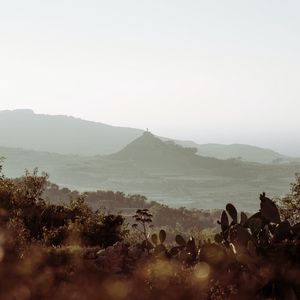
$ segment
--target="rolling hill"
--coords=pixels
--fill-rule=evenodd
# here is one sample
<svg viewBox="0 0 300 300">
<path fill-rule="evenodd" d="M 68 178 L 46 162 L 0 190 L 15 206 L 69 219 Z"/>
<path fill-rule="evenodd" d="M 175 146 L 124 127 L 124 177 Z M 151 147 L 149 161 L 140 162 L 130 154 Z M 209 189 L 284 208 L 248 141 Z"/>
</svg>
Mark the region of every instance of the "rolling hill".
<svg viewBox="0 0 300 300">
<path fill-rule="evenodd" d="M 21 148 L 29 150 L 86 156 L 99 155 L 105 155 L 120 151 L 128 144 L 140 136 L 143 132 L 142 129 L 118 127 L 96 122 L 88 121 L 68 116 L 58 115 L 48 115 L 36 114 L 31 110 L 19 110 L 7 111 L 0 111 L 0 125 L 2 129 L 0 132 L 0 147 Z M 180 145 L 186 147 L 193 147 L 197 148 L 198 154 L 202 156 L 213 157 L 221 159 L 239 158 L 240 160 L 257 162 L 262 163 L 283 163 L 297 160 L 272 151 L 252 146 L 235 144 L 231 145 L 209 144 L 200 144 L 190 141 L 173 140 Z M 172 140 L 165 137 L 161 137 L 162 141 Z"/>
<path fill-rule="evenodd" d="M 139 137 L 120 150 L 113 154 L 92 156 L 65 155 L 9 148 L 0 148 L 0 155 L 7 158 L 4 164 L 4 173 L 10 176 L 17 176 L 22 174 L 25 168 L 31 168 L 38 166 L 40 170 L 50 172 L 50 180 L 62 186 L 80 190 L 106 190 L 121 191 L 132 194 L 143 194 L 151 200 L 156 200 L 174 207 L 185 206 L 191 208 L 221 208 L 228 202 L 235 202 L 238 208 L 250 211 L 258 209 L 256 200 L 259 193 L 265 191 L 271 196 L 286 194 L 289 189 L 289 184 L 293 181 L 295 173 L 300 171 L 300 164 L 290 163 L 275 165 L 267 165 L 245 162 L 235 159 L 223 160 L 196 155 L 196 149 L 182 147 L 173 142 L 164 142 L 147 131 Z"/>
<path fill-rule="evenodd" d="M 229 145 L 212 143 L 206 144 L 198 144 L 193 142 L 187 141 L 177 141 L 177 143 L 185 147 L 193 147 L 197 148 L 197 153 L 202 156 L 213 157 L 220 159 L 229 159 L 233 158 L 238 159 L 242 161 L 255 162 L 267 164 L 278 164 L 290 162 L 295 161 L 299 161 L 299 158 L 291 157 L 281 154 L 272 150 L 258 147 L 250 145 L 240 144 L 233 144 Z"/>
<path fill-rule="evenodd" d="M 142 134 L 143 130 L 131 128 L 117 127 L 95 122 L 87 121 L 69 116 L 49 115 L 36 114 L 31 110 L 16 110 L 12 111 L 0 111 L 0 128 L 6 128 L 0 131 L 0 146 L 22 148 L 30 150 L 52 152 L 62 154 L 92 155 L 103 154 L 109 154 L 119 150 Z"/>
</svg>

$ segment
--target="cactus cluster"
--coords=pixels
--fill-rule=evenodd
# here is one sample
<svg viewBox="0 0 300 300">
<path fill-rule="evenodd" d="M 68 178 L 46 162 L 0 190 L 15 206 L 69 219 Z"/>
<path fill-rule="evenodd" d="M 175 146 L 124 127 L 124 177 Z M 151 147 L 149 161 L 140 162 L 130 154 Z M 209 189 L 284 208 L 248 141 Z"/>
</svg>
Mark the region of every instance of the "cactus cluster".
<svg viewBox="0 0 300 300">
<path fill-rule="evenodd" d="M 240 271 L 240 277 L 248 276 L 248 283 L 259 287 L 257 293 L 260 297 L 264 297 L 278 299 L 297 299 L 300 289 L 299 283 L 289 273 L 298 271 L 300 260 L 300 223 L 291 225 L 288 220 L 281 220 L 279 211 L 274 201 L 266 197 L 265 193 L 260 194 L 260 210 L 248 218 L 246 214 L 242 212 L 238 221 L 238 214 L 236 208 L 231 204 L 227 204 L 225 209 L 222 213 L 219 223 L 221 227 L 221 232 L 215 235 L 215 242 L 225 249 L 225 256 L 228 261 L 235 262 Z M 268 273 L 260 275 L 263 269 Z M 294 271 L 288 270 L 287 266 L 292 269 Z"/>
<path fill-rule="evenodd" d="M 197 245 L 192 235 L 186 240 L 181 234 L 175 237 L 176 246 L 167 247 L 164 243 L 166 239 L 166 232 L 162 229 L 158 234 L 154 233 L 147 242 L 148 255 L 166 259 L 177 260 L 185 266 L 195 268 L 204 263 L 210 267 L 210 276 L 216 280 L 224 280 L 224 276 L 237 283 L 236 286 L 244 292 L 255 290 L 258 297 L 266 298 L 286 299 L 287 295 L 292 295 L 291 299 L 300 292 L 300 286 L 291 275 L 298 270 L 300 262 L 300 223 L 291 225 L 288 220 L 281 220 L 280 213 L 275 203 L 263 193 L 260 196 L 260 210 L 251 216 L 247 216 L 245 212 L 238 213 L 234 205 L 230 203 L 226 205 L 218 222 L 222 230 L 215 235 L 214 242 L 209 241 L 200 241 Z M 292 271 L 282 265 L 289 265 Z"/>
<path fill-rule="evenodd" d="M 300 222 L 292 226 L 291 225 L 288 220 L 281 220 L 278 208 L 277 208 L 276 204 L 263 193 L 260 196 L 260 211 L 254 214 L 248 218 L 246 214 L 242 212 L 240 216 L 240 220 L 238 220 L 238 214 L 236 208 L 231 204 L 226 204 L 226 210 L 222 211 L 220 223 L 221 227 L 221 232 L 215 235 L 215 240 L 216 242 L 232 248 L 234 252 L 248 250 L 249 254 L 255 250 L 255 254 L 266 254 L 271 248 L 278 247 L 283 243 L 294 244 L 294 245 L 298 244 L 300 236 Z M 229 219 L 228 215 L 230 216 L 231 220 Z"/>
<path fill-rule="evenodd" d="M 221 258 L 226 255 L 232 257 L 232 255 L 242 256 L 239 254 L 260 255 L 266 255 L 276 248 L 278 249 L 284 245 L 298 245 L 300 237 L 300 222 L 292 226 L 287 220 L 281 221 L 279 212 L 276 204 L 263 193 L 260 196 L 260 211 L 249 217 L 243 211 L 239 215 L 235 207 L 232 203 L 227 204 L 221 215 L 219 223 L 221 228 L 221 232 L 215 235 L 215 243 L 200 241 L 199 245 L 196 245 L 195 240 L 191 235 L 187 241 L 180 235 L 176 235 L 175 240 L 177 245 L 172 247 L 168 250 L 164 243 L 166 239 L 166 231 L 160 230 L 159 234 L 153 233 L 149 240 L 150 233 L 144 232 L 145 239 L 141 245 L 150 252 L 156 254 L 160 254 L 164 253 L 167 257 L 171 258 L 175 257 L 184 262 L 190 265 L 200 260 L 206 260 L 212 263 L 219 263 Z M 146 227 L 145 223 L 152 223 L 152 216 L 148 210 L 137 210 L 138 214 L 134 216 L 138 222 L 142 223 L 144 230 Z M 216 256 L 212 260 L 212 252 Z"/>
</svg>

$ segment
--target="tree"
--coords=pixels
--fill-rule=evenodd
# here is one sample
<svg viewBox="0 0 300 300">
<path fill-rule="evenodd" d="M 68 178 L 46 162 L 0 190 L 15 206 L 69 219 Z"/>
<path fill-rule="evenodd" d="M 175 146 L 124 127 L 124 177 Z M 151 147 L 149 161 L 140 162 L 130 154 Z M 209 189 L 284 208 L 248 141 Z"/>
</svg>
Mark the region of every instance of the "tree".
<svg viewBox="0 0 300 300">
<path fill-rule="evenodd" d="M 133 217 L 135 219 L 136 223 L 133 224 L 132 227 L 137 230 L 141 233 L 144 239 L 145 248 L 146 248 L 149 253 L 149 247 L 147 246 L 151 243 L 149 243 L 149 239 L 151 232 L 152 226 L 153 228 L 152 221 L 153 215 L 150 213 L 148 209 L 138 209 Z M 139 224 L 140 226 L 142 228 L 139 228 Z"/>
<path fill-rule="evenodd" d="M 2 165 L 5 158 L 4 157 L 0 157 L 0 180 L 4 178 L 4 176 L 2 172 L 3 166 L 4 165 Z"/>
<path fill-rule="evenodd" d="M 296 182 L 291 184 L 291 192 L 284 197 L 280 199 L 279 199 L 278 203 L 280 208 L 280 212 L 281 214 L 284 218 L 285 219 L 289 220 L 292 225 L 297 223 L 300 222 L 300 174 L 296 174 Z"/>
</svg>

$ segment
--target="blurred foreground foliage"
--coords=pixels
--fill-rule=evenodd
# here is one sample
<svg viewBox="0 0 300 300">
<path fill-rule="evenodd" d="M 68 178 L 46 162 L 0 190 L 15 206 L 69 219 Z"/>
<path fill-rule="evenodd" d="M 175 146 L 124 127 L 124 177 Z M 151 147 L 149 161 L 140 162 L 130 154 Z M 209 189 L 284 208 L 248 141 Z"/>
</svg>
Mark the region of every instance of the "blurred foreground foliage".
<svg viewBox="0 0 300 300">
<path fill-rule="evenodd" d="M 75 193 L 67 202 L 54 204 L 45 200 L 45 190 L 49 189 L 48 175 L 27 172 L 22 178 L 12 179 L 0 175 L 0 299 L 18 300 L 39 299 L 187 299 L 300 299 L 300 243 L 299 198 L 300 176 L 297 177 L 290 194 L 277 202 L 279 207 L 263 193 L 260 196 L 260 211 L 251 216 L 238 212 L 232 203 L 227 205 L 218 222 L 220 228 L 212 240 L 205 235 L 189 236 L 185 233 L 170 236 L 165 229 L 156 230 L 153 226 L 156 217 L 154 212 L 147 207 L 141 207 L 135 211 L 130 232 L 123 216 L 91 208 L 85 199 L 92 195 Z M 127 239 L 133 232 L 141 232 L 134 240 Z"/>
</svg>

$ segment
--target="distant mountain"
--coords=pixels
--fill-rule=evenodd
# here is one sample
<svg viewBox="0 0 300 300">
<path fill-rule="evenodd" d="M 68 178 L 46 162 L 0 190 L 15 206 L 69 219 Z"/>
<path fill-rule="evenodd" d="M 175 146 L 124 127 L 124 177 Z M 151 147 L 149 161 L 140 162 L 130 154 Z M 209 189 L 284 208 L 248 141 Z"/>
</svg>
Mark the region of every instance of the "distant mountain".
<svg viewBox="0 0 300 300">
<path fill-rule="evenodd" d="M 36 114 L 31 110 L 19 110 L 7 111 L 0 111 L 0 142 L 0 146 L 6 147 L 21 148 L 29 150 L 52 152 L 62 154 L 69 154 L 86 156 L 111 154 L 119 151 L 142 134 L 144 130 L 133 128 L 117 127 L 101 123 L 88 121 L 72 117 L 61 115 L 50 115 Z M 173 140 L 168 138 L 160 138 L 164 141 L 174 141 L 179 145 L 186 147 L 195 147 L 201 156 L 213 157 L 221 159 L 229 159 L 233 158 L 245 161 L 250 161 L 262 163 L 286 163 L 297 159 L 287 157 L 273 151 L 252 146 L 235 144 L 231 145 L 209 144 L 200 145 L 190 141 Z"/>
<path fill-rule="evenodd" d="M 31 110 L 15 110 L 13 111 L 0 111 L 0 146 L 13 147 L 18 147 L 31 150 L 53 152 L 63 154 L 94 155 L 99 154 L 109 154 L 118 151 L 130 142 L 142 134 L 143 130 L 130 128 L 112 126 L 101 123 L 93 122 L 67 116 L 57 116 L 36 114 Z"/>
<path fill-rule="evenodd" d="M 190 163 L 194 160 L 199 160 L 200 158 L 196 153 L 197 149 L 191 148 L 185 148 L 179 145 L 172 141 L 163 141 L 149 132 L 144 132 L 141 136 L 129 144 L 124 148 L 120 151 L 116 153 L 109 156 L 112 159 L 131 161 L 141 166 L 153 168 L 163 168 L 167 167 L 171 168 L 180 166 L 181 168 L 185 165 L 191 167 Z"/>
<path fill-rule="evenodd" d="M 205 157 L 196 154 L 197 149 L 193 147 L 184 147 L 179 145 L 173 141 L 163 141 L 149 132 L 144 132 L 141 136 L 129 144 L 119 152 L 107 156 L 107 158 L 117 161 L 129 162 L 145 170 L 168 170 L 177 171 L 181 173 L 189 174 L 194 173 L 205 172 L 221 174 L 226 170 L 228 176 L 246 176 L 246 171 L 254 166 L 256 169 L 258 165 L 249 163 L 247 164 L 235 159 L 229 160 L 222 160 L 211 157 Z M 240 167 L 248 165 L 248 169 Z M 238 175 L 233 175 L 235 171 Z"/>
<path fill-rule="evenodd" d="M 3 167 L 5 175 L 9 177 L 17 177 L 23 175 L 26 169 L 30 171 L 37 167 L 38 167 L 40 171 L 44 171 L 48 172 L 51 176 L 51 180 L 58 182 L 63 182 L 66 174 L 66 168 L 75 164 L 79 161 L 83 162 L 86 158 L 74 155 L 64 155 L 52 153 L 45 152 L 41 152 L 29 150 L 25 150 L 20 148 L 0 147 L 0 158 L 4 158 L 3 163 Z"/>
<path fill-rule="evenodd" d="M 276 164 L 289 162 L 297 160 L 299 161 L 299 158 L 296 158 L 283 155 L 272 150 L 249 145 L 241 144 L 234 144 L 228 145 L 212 143 L 206 144 L 199 144 L 189 141 L 175 141 L 179 144 L 186 147 L 193 147 L 197 148 L 197 153 L 202 156 L 213 157 L 220 159 L 230 159 L 235 158 L 244 161 L 255 162 L 267 164 Z"/>
<path fill-rule="evenodd" d="M 173 142 L 162 141 L 147 131 L 121 150 L 113 154 L 102 156 L 84 156 L 55 154 L 4 147 L 0 147 L 0 157 L 5 155 L 4 173 L 9 176 L 19 176 L 23 174 L 25 167 L 31 170 L 35 167 L 50 173 L 50 180 L 62 186 L 80 190 L 106 190 L 121 191 L 132 194 L 142 194 L 153 200 L 173 206 L 181 206 L 201 208 L 221 208 L 228 202 L 234 201 L 240 209 L 251 211 L 258 209 L 256 200 L 258 193 L 265 191 L 271 196 L 279 196 L 288 192 L 289 184 L 293 181 L 295 173 L 300 171 L 300 164 L 292 163 L 267 165 L 245 162 L 235 159 L 221 160 L 214 158 L 195 155 L 196 149 L 182 147 Z"/>
</svg>

